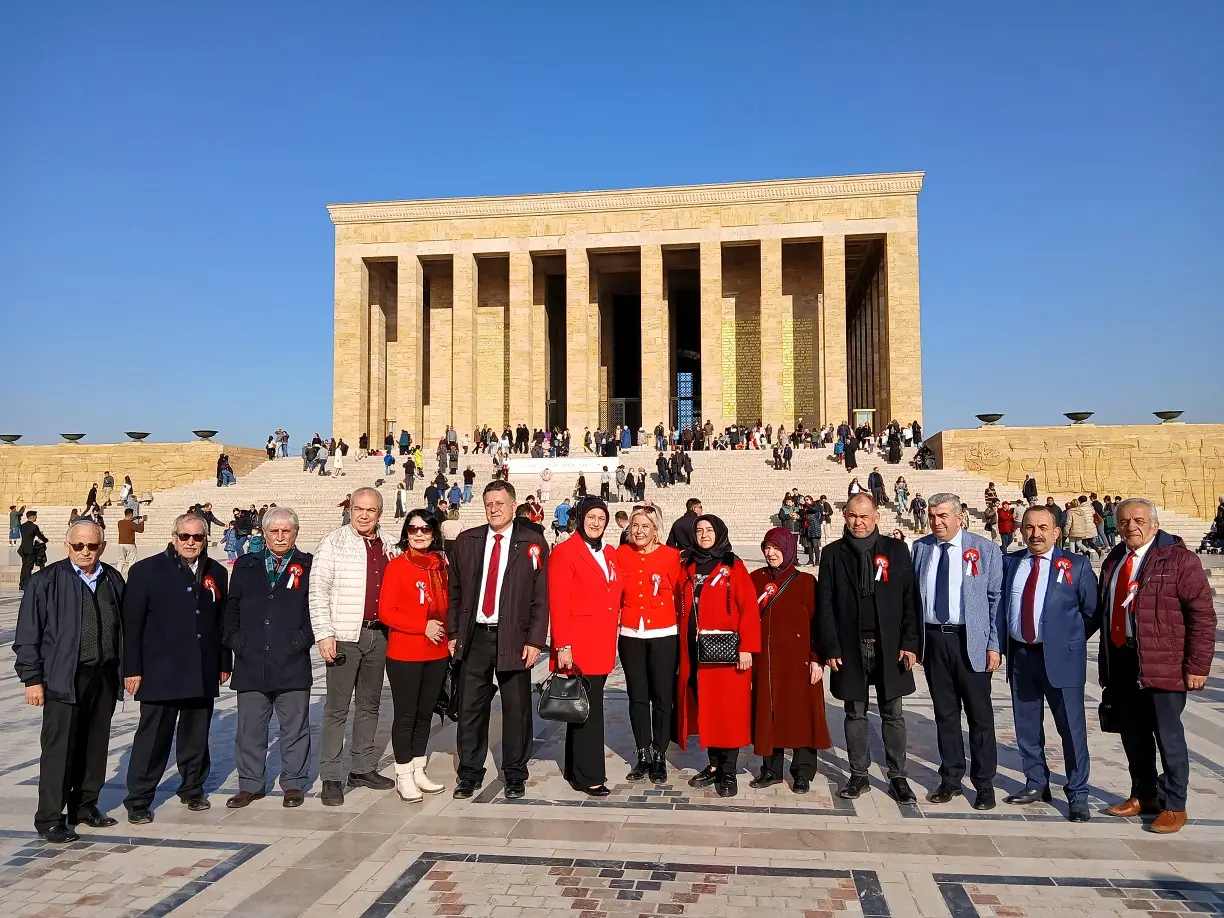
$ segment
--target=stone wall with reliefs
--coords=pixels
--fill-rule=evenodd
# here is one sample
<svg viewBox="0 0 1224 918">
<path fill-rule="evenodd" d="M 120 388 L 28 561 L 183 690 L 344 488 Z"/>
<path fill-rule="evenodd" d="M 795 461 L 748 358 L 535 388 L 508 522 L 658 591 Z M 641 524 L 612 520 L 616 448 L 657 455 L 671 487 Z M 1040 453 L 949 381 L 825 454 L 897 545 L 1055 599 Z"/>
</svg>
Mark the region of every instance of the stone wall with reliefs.
<svg viewBox="0 0 1224 918">
<path fill-rule="evenodd" d="M 962 468 L 1003 483 L 1022 484 L 1028 473 L 1037 479 L 1040 494 L 1064 498 L 1092 492 L 1147 497 L 1162 507 L 1206 519 L 1213 517 L 1219 495 L 1224 495 L 1224 424 L 1166 424 L 1101 426 L 1084 424 L 1059 427 L 987 427 L 965 430 L 943 430 L 928 439 L 941 468 Z"/>
</svg>

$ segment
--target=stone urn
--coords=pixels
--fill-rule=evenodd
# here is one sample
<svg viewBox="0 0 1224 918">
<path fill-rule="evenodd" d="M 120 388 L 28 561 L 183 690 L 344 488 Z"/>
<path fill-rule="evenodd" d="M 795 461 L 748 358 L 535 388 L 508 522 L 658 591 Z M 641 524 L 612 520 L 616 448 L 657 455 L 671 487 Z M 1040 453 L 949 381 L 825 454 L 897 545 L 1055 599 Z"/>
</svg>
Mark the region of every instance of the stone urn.
<svg viewBox="0 0 1224 918">
<path fill-rule="evenodd" d="M 149 432 L 131 431 L 126 431 L 125 435 L 129 437 L 132 441 L 139 442 L 150 436 Z"/>
<path fill-rule="evenodd" d="M 984 426 L 995 426 L 1005 416 L 1000 413 L 987 413 L 975 415 L 978 420 L 982 422 Z"/>
<path fill-rule="evenodd" d="M 21 438 L 22 434 L 0 434 L 0 441 L 7 445 L 11 445 Z"/>
<path fill-rule="evenodd" d="M 219 432 L 216 430 L 193 430 L 192 433 L 196 435 L 201 440 L 208 441 Z"/>
<path fill-rule="evenodd" d="M 1154 416 L 1161 420 L 1161 423 L 1169 423 L 1173 421 L 1185 412 L 1182 410 L 1171 410 L 1167 411 L 1159 411 L 1153 412 Z"/>
<path fill-rule="evenodd" d="M 1079 411 L 1073 412 L 1064 413 L 1064 416 L 1070 420 L 1074 424 L 1082 424 L 1086 422 L 1088 418 L 1092 417 L 1094 412 L 1089 411 Z"/>
<path fill-rule="evenodd" d="M 82 439 L 86 435 L 83 433 L 60 433 L 62 438 L 70 443 L 74 443 Z"/>
</svg>

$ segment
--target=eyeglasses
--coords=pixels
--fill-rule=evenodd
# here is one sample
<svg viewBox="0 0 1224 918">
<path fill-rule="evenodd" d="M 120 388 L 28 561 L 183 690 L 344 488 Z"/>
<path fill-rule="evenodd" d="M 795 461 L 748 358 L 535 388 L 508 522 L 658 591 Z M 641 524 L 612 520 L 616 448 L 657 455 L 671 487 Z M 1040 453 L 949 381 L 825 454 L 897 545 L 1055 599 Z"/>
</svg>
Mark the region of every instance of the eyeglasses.
<svg viewBox="0 0 1224 918">
<path fill-rule="evenodd" d="M 75 543 L 69 543 L 69 546 L 73 551 L 80 552 L 87 550 L 90 552 L 96 552 L 101 548 L 101 543 L 93 542 L 86 543 L 80 542 Z"/>
<path fill-rule="evenodd" d="M 431 533 L 432 531 L 431 527 L 427 525 L 408 525 L 405 530 L 411 534 L 420 534 Z"/>
<path fill-rule="evenodd" d="M 186 542 L 204 543 L 208 537 L 204 534 L 188 533 L 179 533 L 175 532 L 175 537 L 181 541 Z"/>
</svg>

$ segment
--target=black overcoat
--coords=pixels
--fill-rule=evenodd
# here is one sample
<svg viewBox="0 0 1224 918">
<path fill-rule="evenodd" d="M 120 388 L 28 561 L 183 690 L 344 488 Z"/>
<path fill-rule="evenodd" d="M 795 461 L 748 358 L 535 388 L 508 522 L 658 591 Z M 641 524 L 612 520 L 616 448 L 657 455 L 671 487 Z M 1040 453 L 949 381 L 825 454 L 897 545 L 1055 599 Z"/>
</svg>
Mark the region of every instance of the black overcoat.
<svg viewBox="0 0 1224 918">
<path fill-rule="evenodd" d="M 839 538 L 828 545 L 821 554 L 817 592 L 818 622 L 816 651 L 821 659 L 842 658 L 841 668 L 830 676 L 830 692 L 839 700 L 868 701 L 868 675 L 863 669 L 860 648 L 860 626 L 858 610 L 859 559 L 845 539 Z M 883 696 L 885 700 L 912 694 L 915 690 L 914 674 L 902 666 L 898 659 L 901 650 L 919 653 L 919 622 L 914 575 L 909 549 L 904 541 L 880 536 L 875 553 L 887 559 L 887 580 L 874 580 L 878 635 L 878 653 L 883 679 Z"/>
<path fill-rule="evenodd" d="M 124 650 L 122 665 L 123 676 L 140 676 L 142 680 L 134 699 L 144 702 L 161 702 L 218 697 L 220 674 L 232 672 L 232 652 L 221 641 L 222 612 L 227 592 L 227 572 L 223 565 L 203 554 L 194 577 L 170 547 L 162 552 L 137 562 L 130 569 L 123 605 Z"/>
<path fill-rule="evenodd" d="M 314 642 L 309 612 L 308 585 L 312 554 L 295 550 L 274 584 L 270 586 L 263 551 L 246 555 L 237 560 L 232 571 L 223 616 L 223 644 L 234 653 L 233 672 L 230 685 L 236 692 L 257 691 L 267 693 L 309 689 L 312 685 L 312 664 L 309 652 Z"/>
</svg>

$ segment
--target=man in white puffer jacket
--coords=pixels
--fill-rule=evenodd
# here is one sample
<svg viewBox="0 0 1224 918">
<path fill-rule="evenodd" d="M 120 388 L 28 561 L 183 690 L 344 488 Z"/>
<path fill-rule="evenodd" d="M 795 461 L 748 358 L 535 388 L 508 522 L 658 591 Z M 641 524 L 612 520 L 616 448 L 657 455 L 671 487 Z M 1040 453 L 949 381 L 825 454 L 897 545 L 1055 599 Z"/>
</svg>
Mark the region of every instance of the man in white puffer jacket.
<svg viewBox="0 0 1224 918">
<path fill-rule="evenodd" d="M 385 671 L 387 643 L 386 629 L 378 620 L 378 601 L 386 566 L 397 551 L 379 529 L 383 503 L 380 491 L 367 487 L 352 492 L 349 523 L 324 535 L 314 554 L 309 587 L 310 616 L 321 657 L 327 665 L 327 691 L 321 733 L 320 774 L 322 782 L 321 802 L 329 807 L 344 803 L 343 743 L 351 699 L 356 698 L 352 737 L 352 762 L 347 774 L 348 788 L 360 786 L 389 791 L 396 783 L 377 772 L 378 751 L 374 745 Z"/>
</svg>

